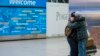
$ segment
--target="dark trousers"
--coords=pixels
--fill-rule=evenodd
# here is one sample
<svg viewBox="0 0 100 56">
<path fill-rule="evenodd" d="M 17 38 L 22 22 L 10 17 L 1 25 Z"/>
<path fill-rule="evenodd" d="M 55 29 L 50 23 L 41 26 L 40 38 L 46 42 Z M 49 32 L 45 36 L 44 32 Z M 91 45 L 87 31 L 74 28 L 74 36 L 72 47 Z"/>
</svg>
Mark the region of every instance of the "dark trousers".
<svg viewBox="0 0 100 56">
<path fill-rule="evenodd" d="M 77 39 L 76 39 L 72 37 L 68 37 L 67 39 L 70 47 L 70 56 L 78 56 L 78 43 Z"/>
</svg>

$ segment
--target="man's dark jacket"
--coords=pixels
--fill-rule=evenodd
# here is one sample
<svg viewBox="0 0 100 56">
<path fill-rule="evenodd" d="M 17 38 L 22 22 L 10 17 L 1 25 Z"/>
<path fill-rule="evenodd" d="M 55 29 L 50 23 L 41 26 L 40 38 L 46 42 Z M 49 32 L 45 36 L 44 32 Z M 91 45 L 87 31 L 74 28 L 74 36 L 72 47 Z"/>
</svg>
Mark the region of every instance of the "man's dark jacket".
<svg viewBox="0 0 100 56">
<path fill-rule="evenodd" d="M 74 22 L 69 21 L 68 26 L 67 24 L 68 27 L 76 30 L 76 35 L 78 40 L 81 40 L 89 38 L 88 37 L 87 31 L 86 27 L 85 18 L 81 16 L 79 16 L 79 18 L 78 16 Z"/>
</svg>

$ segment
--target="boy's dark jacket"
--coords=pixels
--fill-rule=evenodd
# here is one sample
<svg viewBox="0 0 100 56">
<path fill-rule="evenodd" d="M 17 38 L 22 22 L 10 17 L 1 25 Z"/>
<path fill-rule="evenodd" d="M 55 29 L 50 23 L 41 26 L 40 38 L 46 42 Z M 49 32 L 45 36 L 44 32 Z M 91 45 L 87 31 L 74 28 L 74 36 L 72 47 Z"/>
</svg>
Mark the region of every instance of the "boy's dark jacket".
<svg viewBox="0 0 100 56">
<path fill-rule="evenodd" d="M 79 18 L 78 16 L 74 22 L 69 21 L 68 25 L 66 26 L 68 27 L 76 30 L 76 32 L 75 32 L 77 36 L 78 41 L 79 40 L 82 40 L 88 38 L 87 29 L 86 30 L 85 18 L 81 16 Z M 74 37 L 74 36 L 73 35 L 73 37 Z"/>
</svg>

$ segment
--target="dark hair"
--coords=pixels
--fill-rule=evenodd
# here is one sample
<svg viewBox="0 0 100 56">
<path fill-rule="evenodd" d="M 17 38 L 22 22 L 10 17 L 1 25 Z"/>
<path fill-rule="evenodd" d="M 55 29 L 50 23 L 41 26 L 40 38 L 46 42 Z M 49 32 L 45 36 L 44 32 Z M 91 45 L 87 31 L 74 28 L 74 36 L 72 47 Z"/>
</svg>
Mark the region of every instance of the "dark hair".
<svg viewBox="0 0 100 56">
<path fill-rule="evenodd" d="M 75 17 L 75 12 L 72 12 L 71 15 L 71 17 Z"/>
</svg>

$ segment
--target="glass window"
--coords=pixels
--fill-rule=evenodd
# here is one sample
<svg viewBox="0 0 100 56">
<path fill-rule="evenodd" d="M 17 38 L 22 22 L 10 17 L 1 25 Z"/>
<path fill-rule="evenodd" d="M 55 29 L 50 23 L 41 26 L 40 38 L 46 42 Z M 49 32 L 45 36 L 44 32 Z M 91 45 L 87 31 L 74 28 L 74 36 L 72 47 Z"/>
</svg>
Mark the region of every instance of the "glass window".
<svg viewBox="0 0 100 56">
<path fill-rule="evenodd" d="M 49 2 L 51 2 L 51 0 L 46 0 Z"/>
<path fill-rule="evenodd" d="M 58 0 L 59 3 L 63 3 L 63 0 Z"/>
<path fill-rule="evenodd" d="M 51 0 L 51 2 L 56 2 L 58 0 Z"/>
<path fill-rule="evenodd" d="M 66 4 L 67 2 L 68 4 L 69 0 L 64 0 Z"/>
</svg>

